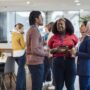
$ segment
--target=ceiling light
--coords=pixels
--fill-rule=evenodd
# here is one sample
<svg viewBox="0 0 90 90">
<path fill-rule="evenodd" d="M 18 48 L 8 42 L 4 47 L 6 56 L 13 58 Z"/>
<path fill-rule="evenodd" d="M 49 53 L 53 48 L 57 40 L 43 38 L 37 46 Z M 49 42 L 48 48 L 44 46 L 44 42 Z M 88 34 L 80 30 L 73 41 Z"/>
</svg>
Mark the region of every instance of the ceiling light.
<svg viewBox="0 0 90 90">
<path fill-rule="evenodd" d="M 80 6 L 80 3 L 75 4 L 78 6 Z"/>
<path fill-rule="evenodd" d="M 30 3 L 30 1 L 28 1 L 25 3 L 29 5 Z"/>
<path fill-rule="evenodd" d="M 73 1 L 76 3 L 77 3 L 81 2 L 78 0 Z"/>
</svg>

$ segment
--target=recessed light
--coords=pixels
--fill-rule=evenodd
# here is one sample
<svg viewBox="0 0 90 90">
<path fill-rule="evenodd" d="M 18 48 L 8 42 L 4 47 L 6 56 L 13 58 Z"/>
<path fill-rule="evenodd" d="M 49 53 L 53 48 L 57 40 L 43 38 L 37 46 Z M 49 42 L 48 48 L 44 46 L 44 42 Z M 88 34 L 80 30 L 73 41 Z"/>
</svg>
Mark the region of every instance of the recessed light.
<svg viewBox="0 0 90 90">
<path fill-rule="evenodd" d="M 25 3 L 29 5 L 30 3 L 30 1 L 28 1 Z"/>
<path fill-rule="evenodd" d="M 76 3 L 77 3 L 81 2 L 78 0 L 73 1 Z"/>
<path fill-rule="evenodd" d="M 78 6 L 80 6 L 80 3 L 75 4 Z"/>
</svg>

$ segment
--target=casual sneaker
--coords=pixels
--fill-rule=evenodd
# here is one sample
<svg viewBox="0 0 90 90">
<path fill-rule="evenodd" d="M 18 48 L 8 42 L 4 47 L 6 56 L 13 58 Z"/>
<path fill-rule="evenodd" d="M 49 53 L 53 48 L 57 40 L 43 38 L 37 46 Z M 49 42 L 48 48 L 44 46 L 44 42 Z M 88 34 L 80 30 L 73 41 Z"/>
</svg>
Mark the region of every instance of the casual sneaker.
<svg viewBox="0 0 90 90">
<path fill-rule="evenodd" d="M 55 86 L 51 85 L 49 87 L 48 85 L 48 90 L 55 90 Z"/>
</svg>

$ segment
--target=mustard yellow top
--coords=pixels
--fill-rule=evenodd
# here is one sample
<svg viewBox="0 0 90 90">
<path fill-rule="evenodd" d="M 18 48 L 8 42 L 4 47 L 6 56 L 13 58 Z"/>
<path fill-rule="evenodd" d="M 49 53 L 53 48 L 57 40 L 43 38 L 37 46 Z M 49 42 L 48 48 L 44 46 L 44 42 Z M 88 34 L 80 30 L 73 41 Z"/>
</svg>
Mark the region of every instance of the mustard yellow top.
<svg viewBox="0 0 90 90">
<path fill-rule="evenodd" d="M 13 50 L 21 50 L 25 49 L 25 45 L 24 38 L 22 34 L 18 32 L 12 32 L 12 46 Z"/>
</svg>

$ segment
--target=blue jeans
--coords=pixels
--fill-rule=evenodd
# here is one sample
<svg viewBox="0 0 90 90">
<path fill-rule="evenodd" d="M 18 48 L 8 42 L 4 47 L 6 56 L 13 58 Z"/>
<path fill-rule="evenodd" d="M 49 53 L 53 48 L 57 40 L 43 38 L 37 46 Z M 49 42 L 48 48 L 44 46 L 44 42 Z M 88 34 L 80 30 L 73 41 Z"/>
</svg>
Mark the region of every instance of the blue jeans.
<svg viewBox="0 0 90 90">
<path fill-rule="evenodd" d="M 80 90 L 90 90 L 90 76 L 79 76 L 79 80 Z"/>
<path fill-rule="evenodd" d="M 62 90 L 64 85 L 64 81 L 67 89 L 68 90 L 76 90 L 74 88 L 74 84 L 76 75 L 76 71 L 75 62 L 73 59 L 68 59 L 66 60 L 62 57 L 56 57 L 55 59 L 54 57 L 53 64 L 53 71 L 55 83 L 55 90 Z"/>
<path fill-rule="evenodd" d="M 28 67 L 31 74 L 32 82 L 32 90 L 42 90 L 43 79 L 44 71 L 44 65 L 42 64 L 38 65 L 29 65 Z"/>
<path fill-rule="evenodd" d="M 43 82 L 47 81 L 51 81 L 51 64 L 50 60 L 51 62 L 50 58 L 46 57 L 44 59 L 44 81 Z"/>
<path fill-rule="evenodd" d="M 16 90 L 26 90 L 26 75 L 24 65 L 25 67 L 25 55 L 24 55 L 20 57 L 15 57 L 15 61 L 17 62 L 18 66 L 18 71 L 16 81 Z"/>
</svg>

